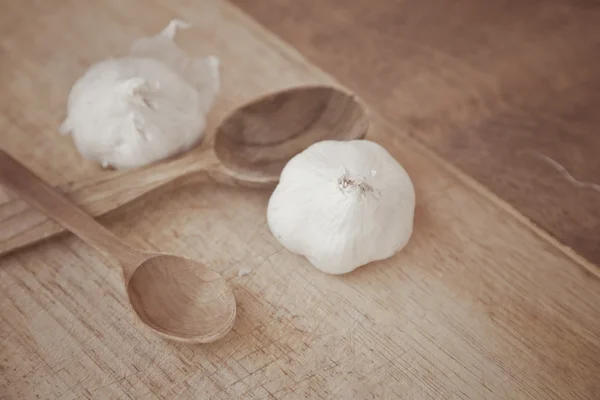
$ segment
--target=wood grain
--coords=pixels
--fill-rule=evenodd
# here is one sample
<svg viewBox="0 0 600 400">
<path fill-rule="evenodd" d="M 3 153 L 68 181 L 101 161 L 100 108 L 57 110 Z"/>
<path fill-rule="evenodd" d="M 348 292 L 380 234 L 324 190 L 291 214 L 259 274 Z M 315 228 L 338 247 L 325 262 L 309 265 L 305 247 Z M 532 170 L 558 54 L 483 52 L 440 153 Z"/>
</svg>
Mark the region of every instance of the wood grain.
<svg viewBox="0 0 600 400">
<path fill-rule="evenodd" d="M 0 391 L 2 399 L 173 399 L 319 399 L 597 399 L 600 392 L 600 282 L 567 255 L 466 180 L 391 122 L 374 113 L 369 137 L 385 146 L 406 168 L 416 185 L 417 203 L 414 235 L 406 250 L 389 260 L 378 262 L 341 277 L 321 274 L 303 259 L 283 250 L 268 231 L 265 215 L 269 191 L 189 183 L 174 190 L 158 192 L 102 220 L 115 233 L 136 247 L 186 255 L 213 267 L 225 277 L 234 290 L 239 313 L 232 333 L 219 342 L 204 346 L 172 345 L 141 329 L 129 313 L 119 274 L 102 264 L 114 264 L 71 236 L 52 240 L 0 260 Z M 108 1 L 100 2 L 20 2 L 18 7 L 0 7 L 0 73 L 5 90 L 0 97 L 0 142 L 22 159 L 28 159 L 35 170 L 54 183 L 101 174 L 99 170 L 80 160 L 68 141 L 58 136 L 57 126 L 70 85 L 89 63 L 125 49 L 134 37 L 159 31 L 174 16 L 186 17 L 195 27 L 182 33 L 178 42 L 195 54 L 215 54 L 223 60 L 223 89 L 212 115 L 217 121 L 236 105 L 272 90 L 298 84 L 332 83 L 332 79 L 304 60 L 300 54 L 223 0 Z"/>
<path fill-rule="evenodd" d="M 535 150 L 559 162 L 579 180 L 600 183 L 600 136 L 597 131 L 600 124 L 600 77 L 596 67 L 600 61 L 600 6 L 597 2 L 562 0 L 540 1 L 483 1 L 361 0 L 248 2 L 240 0 L 231 0 L 268 28 L 296 47 L 311 60 L 357 92 L 388 119 L 503 198 L 534 222 L 596 264 L 600 264 L 600 191 L 587 188 L 579 188 L 570 183 L 548 162 L 535 156 Z"/>
</svg>

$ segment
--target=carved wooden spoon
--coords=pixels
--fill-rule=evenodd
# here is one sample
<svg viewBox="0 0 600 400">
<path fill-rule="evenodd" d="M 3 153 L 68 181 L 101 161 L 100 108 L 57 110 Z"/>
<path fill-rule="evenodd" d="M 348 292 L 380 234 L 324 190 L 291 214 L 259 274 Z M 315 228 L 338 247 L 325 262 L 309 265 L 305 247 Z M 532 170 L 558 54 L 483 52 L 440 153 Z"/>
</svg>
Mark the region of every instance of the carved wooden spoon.
<svg viewBox="0 0 600 400">
<path fill-rule="evenodd" d="M 230 331 L 234 323 L 236 315 L 236 303 L 232 291 L 219 274 L 194 261 L 171 255 L 142 252 L 128 246 L 109 231 L 5 152 L 0 150 L 0 182 L 10 188 L 32 205 L 58 222 L 91 246 L 116 258 L 120 262 L 130 304 L 141 321 L 159 334 L 171 340 L 193 343 L 208 343 L 219 339 Z"/>
<path fill-rule="evenodd" d="M 329 86 L 302 86 L 266 95 L 236 110 L 223 121 L 216 130 L 214 148 L 205 148 L 192 151 L 174 160 L 162 162 L 134 170 L 105 172 L 101 176 L 72 185 L 60 186 L 60 190 L 91 215 L 98 216 L 113 210 L 153 190 L 182 177 L 199 173 L 223 183 L 254 187 L 272 187 L 278 182 L 281 171 L 289 159 L 314 143 L 325 139 L 342 140 L 362 139 L 366 134 L 369 124 L 367 111 L 355 96 Z M 0 206 L 0 255 L 64 232 L 64 228 L 42 215 L 22 201 L 14 200 Z"/>
</svg>

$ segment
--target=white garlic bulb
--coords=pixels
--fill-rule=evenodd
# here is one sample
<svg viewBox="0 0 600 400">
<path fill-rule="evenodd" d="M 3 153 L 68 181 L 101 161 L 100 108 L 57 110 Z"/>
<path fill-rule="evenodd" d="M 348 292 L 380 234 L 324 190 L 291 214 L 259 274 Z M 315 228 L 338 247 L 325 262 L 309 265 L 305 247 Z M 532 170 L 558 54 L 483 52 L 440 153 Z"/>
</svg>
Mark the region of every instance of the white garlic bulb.
<svg viewBox="0 0 600 400">
<path fill-rule="evenodd" d="M 268 225 L 272 233 L 283 246 L 293 252 L 304 256 L 317 268 L 324 272 L 332 274 L 343 274 L 374 261 L 389 258 L 406 245 L 412 235 L 415 204 L 415 193 L 411 179 L 403 167 L 379 144 L 366 140 L 339 141 L 325 140 L 314 144 L 290 160 L 283 169 L 279 182 L 269 200 L 267 212 Z"/>
<path fill-rule="evenodd" d="M 175 45 L 173 38 L 178 27 L 187 27 L 182 21 L 173 20 L 162 32 L 152 37 L 139 39 L 134 42 L 128 55 L 101 61 L 91 66 L 75 84 L 69 94 L 67 116 L 61 127 L 62 134 L 71 134 L 76 148 L 85 158 L 100 162 L 102 166 L 120 169 L 143 166 L 188 150 L 199 142 L 204 134 L 206 116 L 219 89 L 218 59 L 214 57 L 192 58 Z"/>
</svg>

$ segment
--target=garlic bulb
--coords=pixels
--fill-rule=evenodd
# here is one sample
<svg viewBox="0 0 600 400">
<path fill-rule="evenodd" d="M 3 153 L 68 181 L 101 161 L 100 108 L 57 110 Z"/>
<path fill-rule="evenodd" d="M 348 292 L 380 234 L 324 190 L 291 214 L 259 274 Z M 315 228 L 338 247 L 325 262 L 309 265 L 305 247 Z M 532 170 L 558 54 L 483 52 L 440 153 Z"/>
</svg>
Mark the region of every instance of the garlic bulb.
<svg viewBox="0 0 600 400">
<path fill-rule="evenodd" d="M 343 274 L 374 261 L 389 258 L 407 244 L 412 233 L 415 203 L 415 194 L 412 182 L 404 168 L 379 144 L 366 140 L 340 141 L 326 140 L 314 144 L 290 160 L 283 169 L 279 182 L 269 200 L 267 212 L 268 225 L 272 233 L 283 246 L 293 252 L 304 256 L 317 268 L 329 274 Z"/>
<path fill-rule="evenodd" d="M 188 150 L 200 141 L 204 133 L 206 116 L 219 89 L 218 59 L 212 56 L 197 59 L 188 57 L 172 40 L 178 27 L 187 27 L 182 21 L 173 20 L 162 32 L 152 37 L 139 39 L 133 43 L 128 55 L 101 61 L 90 67 L 74 85 L 69 95 L 67 117 L 61 126 L 61 133 L 70 133 L 77 149 L 85 158 L 100 162 L 104 168 L 111 166 L 119 169 L 143 166 Z"/>
</svg>

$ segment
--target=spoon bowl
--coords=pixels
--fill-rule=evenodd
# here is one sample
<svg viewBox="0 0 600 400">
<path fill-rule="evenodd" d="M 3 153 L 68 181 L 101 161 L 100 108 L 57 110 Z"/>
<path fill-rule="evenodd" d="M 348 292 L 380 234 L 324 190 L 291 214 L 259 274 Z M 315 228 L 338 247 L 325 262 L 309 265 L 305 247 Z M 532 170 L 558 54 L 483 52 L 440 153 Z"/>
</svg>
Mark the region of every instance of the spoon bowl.
<svg viewBox="0 0 600 400">
<path fill-rule="evenodd" d="M 365 108 L 355 96 L 330 86 L 303 86 L 265 95 L 237 109 L 222 121 L 216 129 L 214 150 L 221 165 L 227 170 L 227 174 L 235 176 L 244 183 L 256 182 L 265 185 L 277 183 L 282 170 L 290 159 L 313 144 L 323 140 L 352 140 L 365 138 L 369 125 L 369 120 Z"/>
<path fill-rule="evenodd" d="M 157 255 L 142 262 L 134 271 L 127 284 L 127 293 L 133 309 L 142 322 L 158 333 L 173 340 L 200 343 L 208 343 L 219 339 L 230 331 L 236 319 L 236 305 L 233 293 L 220 275 L 195 261 L 169 255 Z"/>
</svg>

